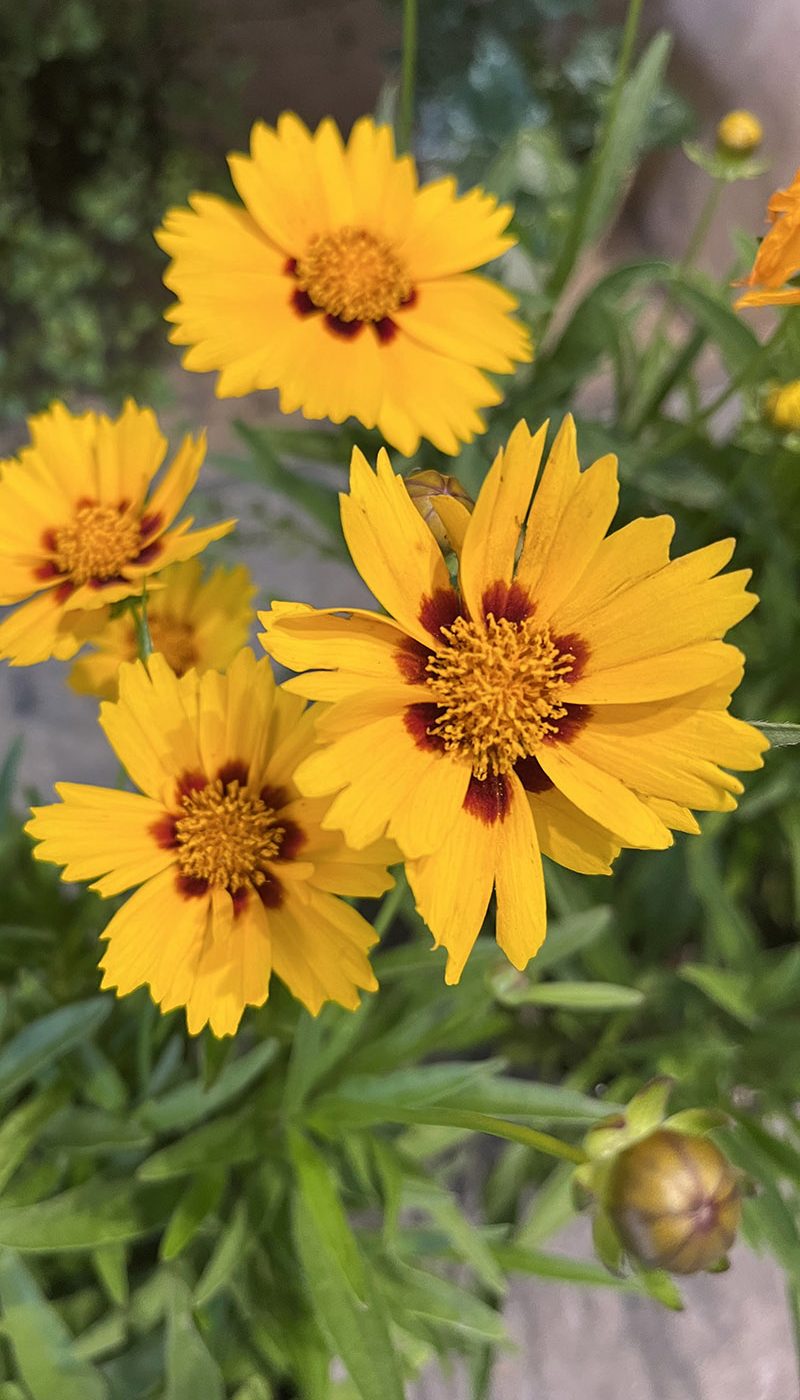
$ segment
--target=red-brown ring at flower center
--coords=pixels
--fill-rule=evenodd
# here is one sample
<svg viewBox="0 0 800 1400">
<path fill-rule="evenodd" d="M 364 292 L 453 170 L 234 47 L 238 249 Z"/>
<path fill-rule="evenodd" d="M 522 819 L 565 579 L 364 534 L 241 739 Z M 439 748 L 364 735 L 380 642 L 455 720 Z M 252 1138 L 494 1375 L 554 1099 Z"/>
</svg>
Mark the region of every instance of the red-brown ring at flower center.
<svg viewBox="0 0 800 1400">
<path fill-rule="evenodd" d="M 296 823 L 281 814 L 290 799 L 286 790 L 264 787 L 256 793 L 249 788 L 247 766 L 235 760 L 221 768 L 216 778 L 208 780 L 204 774 L 185 774 L 178 784 L 176 808 L 150 828 L 159 845 L 174 851 L 178 888 L 187 897 L 204 896 L 214 887 L 226 890 L 233 899 L 235 912 L 239 913 L 251 894 L 257 895 L 266 907 L 279 907 L 285 894 L 272 862 L 292 860 L 306 839 Z"/>
<path fill-rule="evenodd" d="M 298 315 L 323 314 L 328 328 L 342 338 L 353 338 L 367 325 L 371 325 L 381 343 L 393 339 L 398 327 L 393 314 L 415 301 L 416 293 L 407 271 L 395 250 L 386 239 L 364 228 L 345 226 L 333 232 L 314 237 L 302 255 L 287 262 L 285 270 L 296 282 L 290 303 Z"/>
<path fill-rule="evenodd" d="M 45 530 L 42 537 L 42 547 L 50 557 L 33 571 L 39 581 L 61 579 L 65 596 L 85 584 L 99 588 L 124 580 L 123 570 L 126 566 L 148 564 L 162 550 L 161 541 L 150 539 L 163 523 L 160 514 L 139 516 L 131 510 L 129 500 L 113 504 L 84 499 L 77 502 L 72 520 L 67 524 Z"/>
<path fill-rule="evenodd" d="M 537 756 L 549 743 L 568 743 L 590 717 L 589 707 L 569 701 L 570 686 L 581 674 L 589 650 L 578 636 L 560 637 L 535 621 L 535 606 L 521 586 L 499 581 L 484 593 L 484 626 L 479 626 L 464 614 L 463 604 L 454 590 L 443 590 L 421 604 L 420 621 L 438 642 L 427 648 L 411 639 L 395 654 L 399 672 L 410 684 L 427 686 L 431 701 L 414 703 L 405 709 L 405 726 L 419 747 L 438 749 L 470 765 L 471 775 L 464 808 L 489 823 L 503 819 L 510 807 L 510 777 L 513 772 L 528 792 L 541 794 L 553 786 Z"/>
</svg>

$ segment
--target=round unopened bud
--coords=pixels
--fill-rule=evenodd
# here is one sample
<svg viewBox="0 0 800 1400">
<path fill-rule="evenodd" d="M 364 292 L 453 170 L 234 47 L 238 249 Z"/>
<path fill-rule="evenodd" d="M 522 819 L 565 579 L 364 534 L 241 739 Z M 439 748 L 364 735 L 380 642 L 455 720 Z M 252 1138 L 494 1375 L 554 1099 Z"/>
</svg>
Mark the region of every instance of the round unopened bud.
<svg viewBox="0 0 800 1400">
<path fill-rule="evenodd" d="M 800 430 L 800 379 L 779 386 L 771 391 L 764 402 L 764 415 L 773 426 L 783 432 Z"/>
<path fill-rule="evenodd" d="M 739 1179 L 727 1159 L 710 1139 L 660 1129 L 622 1152 L 614 1164 L 608 1186 L 607 1207 L 618 1234 L 628 1253 L 647 1267 L 664 1269 L 675 1274 L 690 1274 L 720 1265 L 734 1240 L 741 1218 L 741 1196 Z"/>
<path fill-rule="evenodd" d="M 748 110 L 738 109 L 729 112 L 720 121 L 716 130 L 717 140 L 720 150 L 727 154 L 744 156 L 752 154 L 761 144 L 764 136 L 762 124 L 754 114 Z"/>
<path fill-rule="evenodd" d="M 434 501 L 436 497 L 448 496 L 458 502 L 471 514 L 474 507 L 474 502 L 456 476 L 444 474 L 434 469 L 428 469 L 411 474 L 405 478 L 406 489 L 414 504 L 441 547 L 450 551 L 453 546 L 446 529 L 435 508 Z"/>
</svg>

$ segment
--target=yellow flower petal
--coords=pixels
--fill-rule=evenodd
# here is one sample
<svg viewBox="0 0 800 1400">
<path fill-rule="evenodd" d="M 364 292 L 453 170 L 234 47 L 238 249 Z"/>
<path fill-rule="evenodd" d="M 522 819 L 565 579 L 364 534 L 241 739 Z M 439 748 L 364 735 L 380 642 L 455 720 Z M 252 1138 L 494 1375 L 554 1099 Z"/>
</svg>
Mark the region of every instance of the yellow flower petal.
<svg viewBox="0 0 800 1400">
<path fill-rule="evenodd" d="M 530 806 L 518 780 L 510 784 L 508 811 L 503 821 L 497 846 L 496 883 L 497 916 L 496 935 L 498 944 L 514 967 L 521 971 L 536 953 L 544 940 L 546 931 L 546 905 L 544 880 L 537 834 Z"/>
<path fill-rule="evenodd" d="M 580 757 L 573 746 L 561 744 L 542 748 L 539 758 L 543 770 L 557 788 L 588 816 L 611 832 L 625 845 L 662 849 L 672 844 L 670 833 L 649 808 L 621 781 Z"/>
<path fill-rule="evenodd" d="M 458 983 L 485 917 L 494 883 L 499 824 L 487 824 L 462 807 L 445 842 L 433 853 L 406 863 L 406 871 L 418 911 L 433 933 L 435 946 L 444 946 L 448 953 L 445 980 L 450 985 Z"/>
<path fill-rule="evenodd" d="M 610 875 L 613 862 L 620 850 L 620 843 L 611 836 L 607 829 L 591 819 L 554 787 L 533 794 L 527 794 L 535 823 L 538 842 L 542 853 L 559 864 L 578 873 L 593 875 Z"/>
<path fill-rule="evenodd" d="M 283 113 L 274 131 L 259 121 L 252 130 L 250 155 L 231 155 L 230 170 L 244 210 L 209 196 L 192 195 L 189 209 L 171 209 L 156 239 L 173 260 L 164 278 L 179 300 L 167 313 L 173 342 L 188 348 L 182 363 L 192 371 L 219 370 L 217 393 L 234 397 L 258 389 L 279 389 L 281 410 L 340 422 L 352 414 L 406 454 L 414 451 L 422 435 L 448 453 L 483 429 L 480 411 L 501 398 L 481 370 L 507 372 L 531 355 L 529 334 L 512 316 L 516 300 L 487 280 L 463 274 L 502 253 L 515 240 L 504 233 L 513 211 L 477 189 L 459 198 L 453 180 L 442 180 L 418 190 L 412 157 L 395 157 L 390 130 L 365 117 L 355 124 L 346 147 L 334 123 L 326 118 L 313 133 L 292 113 Z"/>
<path fill-rule="evenodd" d="M 243 650 L 225 673 L 190 671 L 178 679 L 160 654 L 121 668 L 119 701 L 102 705 L 103 724 L 131 774 L 147 795 L 66 784 L 59 789 L 61 803 L 34 810 L 28 830 L 41 843 L 35 854 L 65 867 L 65 879 L 95 879 L 94 889 L 106 896 L 140 885 L 107 925 L 103 983 L 124 994 L 146 983 L 163 1011 L 185 1006 L 190 1034 L 208 1024 L 216 1035 L 233 1034 L 247 1005 L 260 1005 L 267 997 L 272 966 L 315 1013 L 328 998 L 355 1009 L 361 991 L 377 986 L 366 954 L 377 936 L 360 914 L 336 896 L 377 896 L 393 883 L 384 866 L 399 856 L 395 846 L 386 840 L 371 842 L 359 853 L 345 847 L 340 834 L 321 829 L 328 803 L 299 798 L 294 767 L 315 750 L 314 711 L 303 714 L 303 701 L 276 689 L 269 662 Z"/>
<path fill-rule="evenodd" d="M 117 420 L 91 412 L 75 418 L 58 402 L 30 421 L 32 447 L 23 449 L 0 483 L 0 600 L 24 604 L 0 624 L 0 655 L 16 664 L 33 664 L 54 655 L 61 660 L 72 656 L 86 637 L 70 633 L 70 614 L 104 609 L 115 602 L 141 593 L 144 580 L 172 561 L 186 559 L 232 528 L 232 521 L 190 534 L 191 519 L 173 527 L 173 520 L 194 483 L 204 452 L 204 442 L 187 439 L 156 491 L 148 498 L 150 485 L 167 447 L 153 413 L 128 400 Z"/>
<path fill-rule="evenodd" d="M 533 438 L 522 420 L 512 432 L 506 448 L 499 452 L 485 480 L 466 529 L 459 567 L 459 580 L 462 593 L 472 616 L 477 619 L 484 615 L 484 592 L 499 581 L 510 585 L 514 572 L 517 546 L 532 495 L 547 432 L 546 423 Z"/>
<path fill-rule="evenodd" d="M 757 601 L 744 590 L 749 572 L 719 573 L 731 558 L 732 541 L 722 541 L 670 562 L 671 518 L 636 521 L 606 538 L 617 500 L 616 462 L 605 457 L 581 473 L 573 422 L 567 418 L 558 433 L 537 487 L 535 481 L 544 429 L 533 440 L 522 423 L 488 473 L 472 514 L 453 528 L 458 546 L 458 583 L 439 587 L 441 561 L 430 539 L 420 551 L 402 497 L 388 495 L 389 464 L 382 461 L 376 477 L 358 456 L 343 513 L 358 570 L 400 624 L 368 614 L 342 615 L 280 603 L 265 618 L 264 647 L 303 673 L 285 685 L 329 702 L 317 718 L 318 750 L 302 763 L 296 776 L 301 790 L 315 800 L 333 799 L 322 822 L 359 848 L 387 834 L 402 850 L 419 911 L 448 952 L 447 981 L 458 981 L 496 886 L 499 942 L 515 965 L 522 967 L 544 937 L 545 917 L 539 852 L 577 872 L 607 875 L 621 847 L 663 849 L 673 844 L 672 830 L 697 832 L 691 809 L 730 810 L 742 784 L 731 771 L 759 767 L 765 743 L 757 732 L 726 714 L 744 658 L 721 638 Z"/>
<path fill-rule="evenodd" d="M 441 592 L 451 592 L 449 576 L 441 551 L 414 506 L 400 477 L 394 474 L 385 451 L 379 453 L 377 474 L 373 473 L 357 447 L 352 456 L 350 494 L 342 497 L 342 526 L 353 561 L 373 594 L 410 635 L 424 642 L 430 641 L 430 632 L 420 619 L 423 602 Z"/>
</svg>

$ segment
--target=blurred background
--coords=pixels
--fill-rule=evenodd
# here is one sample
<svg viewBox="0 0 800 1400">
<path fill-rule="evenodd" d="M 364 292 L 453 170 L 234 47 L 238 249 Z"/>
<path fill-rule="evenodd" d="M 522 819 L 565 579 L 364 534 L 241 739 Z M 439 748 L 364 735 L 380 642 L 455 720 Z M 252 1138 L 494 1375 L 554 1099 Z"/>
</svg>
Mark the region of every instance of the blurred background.
<svg viewBox="0 0 800 1400">
<path fill-rule="evenodd" d="M 184 374 L 164 335 L 163 260 L 150 235 L 166 207 L 198 188 L 231 194 L 223 155 L 246 146 L 251 121 L 292 108 L 311 124 L 330 112 L 345 130 L 364 111 L 392 114 L 399 52 L 400 5 L 385 0 L 98 0 L 0 1 L 0 455 L 26 439 L 25 416 L 60 395 L 70 404 L 116 408 L 127 392 L 155 405 L 172 433 L 208 424 L 213 467 L 198 514 L 233 510 L 247 521 L 234 546 L 267 596 L 296 596 L 320 603 L 361 601 L 358 580 L 278 491 L 262 491 L 223 472 L 222 459 L 241 449 L 231 428 L 234 417 L 266 423 L 277 411 L 272 395 L 225 402 L 214 399 L 212 376 Z M 416 150 L 425 175 L 452 168 L 465 186 L 478 180 L 515 199 L 529 263 L 520 288 L 535 314 L 537 251 L 543 264 L 552 253 L 610 90 L 623 6 L 591 0 L 422 0 Z M 726 1280 L 691 1280 L 685 1316 L 670 1316 L 641 1301 L 533 1282 L 516 1285 L 507 1311 L 520 1351 L 498 1365 L 497 1400 L 780 1400 L 797 1396 L 790 1323 L 777 1267 L 741 1249 Z M 642 117 L 641 164 L 615 222 L 585 260 L 575 294 L 607 264 L 645 252 L 679 257 L 708 189 L 708 179 L 680 150 L 684 138 L 712 141 L 717 120 L 731 107 L 752 108 L 764 125 L 769 172 L 724 193 L 699 262 L 724 277 L 735 227 L 759 234 L 769 191 L 789 182 L 800 161 L 800 4 L 786 0 L 644 0 L 645 37 L 664 27 L 675 37 L 664 88 Z M 98 739 L 93 705 L 64 692 L 62 672 L 49 667 L 0 673 L 0 750 L 24 725 L 23 784 L 46 794 L 55 778 L 114 781 L 116 763 Z M 436 1375 L 423 1382 L 419 1397 L 455 1400 L 467 1395 L 461 1377 Z M 588 1249 L 582 1224 L 563 1241 L 565 1250 Z"/>
</svg>

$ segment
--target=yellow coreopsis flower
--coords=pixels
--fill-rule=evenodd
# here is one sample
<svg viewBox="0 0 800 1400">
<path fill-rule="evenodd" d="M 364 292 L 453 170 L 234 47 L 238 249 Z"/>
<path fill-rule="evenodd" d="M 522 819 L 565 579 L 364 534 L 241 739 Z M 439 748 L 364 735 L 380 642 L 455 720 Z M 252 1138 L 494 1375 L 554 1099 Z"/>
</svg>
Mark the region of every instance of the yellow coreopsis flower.
<svg viewBox="0 0 800 1400">
<path fill-rule="evenodd" d="M 0 624 L 0 657 L 16 665 L 33 664 L 54 656 L 64 660 L 74 655 L 86 637 L 84 613 L 141 593 L 146 579 L 172 562 L 188 559 L 234 528 L 233 519 L 190 533 L 192 517 L 174 523 L 194 485 L 205 454 L 205 436 L 185 438 L 174 459 L 154 486 L 153 481 L 168 447 L 152 411 L 129 400 L 116 421 L 94 411 L 72 416 L 61 402 L 29 420 L 31 443 L 4 465 L 0 484 L 0 605 L 19 605 Z"/>
<path fill-rule="evenodd" d="M 334 122 L 326 118 L 312 135 L 296 115 L 283 113 L 275 131 L 261 122 L 252 127 L 250 156 L 231 155 L 230 170 L 244 207 L 207 195 L 193 195 L 190 209 L 171 209 L 156 239 L 173 260 L 164 279 L 179 301 L 166 315 L 175 323 L 170 339 L 189 348 L 182 362 L 190 371 L 220 370 L 216 393 L 226 398 L 259 389 L 280 389 L 280 410 L 340 422 L 352 415 L 408 455 L 423 436 L 449 454 L 485 427 L 479 411 L 503 397 L 481 371 L 506 373 L 531 356 L 528 333 L 510 314 L 518 302 L 497 284 L 471 272 L 510 248 L 515 240 L 505 232 L 513 210 L 477 188 L 460 198 L 450 177 L 419 188 L 412 156 L 395 157 L 391 130 L 364 117 L 355 124 L 346 147 Z"/>
<path fill-rule="evenodd" d="M 336 895 L 378 895 L 393 883 L 384 866 L 396 853 L 386 841 L 356 853 L 320 825 L 327 803 L 301 798 L 293 781 L 294 767 L 314 749 L 314 716 L 301 699 L 277 688 L 268 662 L 243 649 L 225 675 L 213 671 L 176 678 L 161 655 L 120 667 L 120 701 L 101 705 L 101 726 L 140 793 L 66 783 L 56 785 L 62 802 L 35 809 L 26 829 L 38 842 L 36 857 L 63 865 L 65 880 L 94 880 L 92 887 L 105 897 L 138 887 L 107 925 L 102 984 L 123 995 L 146 983 L 163 1012 L 185 1005 L 190 1034 L 209 1024 L 216 1035 L 234 1034 L 246 1005 L 264 1003 L 273 970 L 314 1015 L 328 999 L 355 1010 L 361 990 L 378 986 L 366 955 L 377 936 L 360 914 Z"/>
<path fill-rule="evenodd" d="M 350 493 L 342 498 L 342 525 L 355 566 L 390 615 L 278 603 L 261 616 L 264 646 L 278 661 L 302 673 L 287 684 L 299 694 L 333 702 L 318 724 L 326 744 L 298 768 L 297 785 L 309 795 L 335 794 L 324 825 L 341 829 L 356 850 L 387 832 L 407 857 L 407 873 L 420 913 L 448 953 L 447 981 L 457 982 L 496 889 L 498 942 L 516 968 L 523 968 L 545 936 L 545 897 L 540 853 L 582 873 L 607 873 L 620 846 L 662 848 L 672 844 L 672 829 L 698 831 L 691 811 L 732 809 L 742 784 L 726 770 L 758 768 L 765 742 L 759 732 L 725 713 L 744 666 L 740 652 L 720 639 L 757 601 L 745 588 L 748 570 L 715 577 L 732 556 L 732 539 L 669 561 L 674 522 L 667 516 L 638 520 L 606 538 L 617 504 L 616 461 L 608 456 L 581 473 L 571 418 L 559 432 L 530 505 L 545 437 L 519 424 L 491 467 L 472 514 L 437 497 L 437 512 L 459 552 L 458 586 L 452 585 L 443 555 L 382 451 L 376 475 L 358 451 L 352 458 Z"/>
<path fill-rule="evenodd" d="M 744 285 L 752 289 L 745 292 L 736 302 L 736 308 L 755 306 L 800 304 L 800 287 L 785 286 L 800 270 L 800 170 L 798 170 L 790 186 L 775 193 L 768 204 L 768 216 L 772 226 L 760 243 L 752 269 Z"/>
<path fill-rule="evenodd" d="M 193 667 L 201 674 L 209 669 L 224 670 L 247 641 L 254 615 L 252 603 L 257 590 L 246 567 L 241 566 L 231 569 L 220 567 L 204 580 L 200 560 L 194 559 L 169 567 L 158 578 L 162 586 L 148 601 L 147 614 L 153 649 L 164 656 L 173 672 L 180 677 Z M 73 663 L 68 682 L 78 694 L 91 694 L 103 699 L 116 699 L 120 664 L 138 658 L 138 639 L 134 620 L 129 613 L 113 618 L 106 613 L 98 618 L 89 639 L 93 650 Z"/>
</svg>

